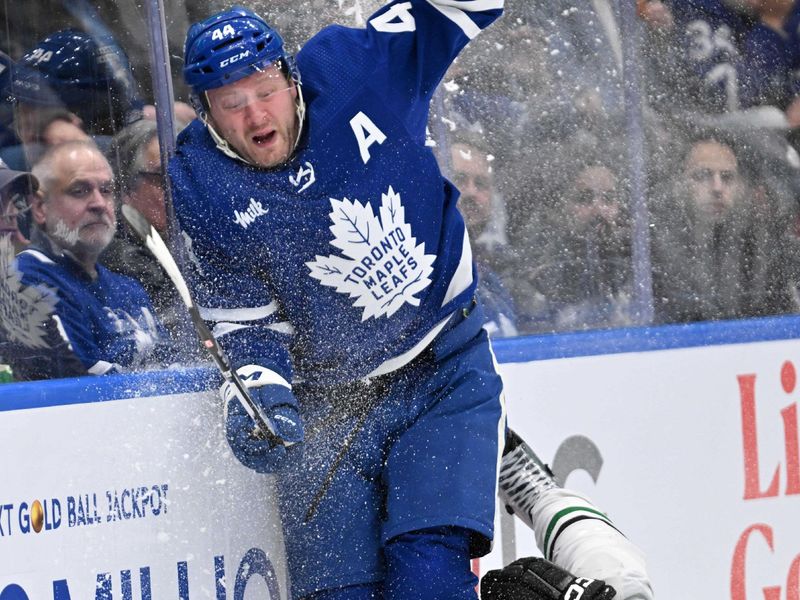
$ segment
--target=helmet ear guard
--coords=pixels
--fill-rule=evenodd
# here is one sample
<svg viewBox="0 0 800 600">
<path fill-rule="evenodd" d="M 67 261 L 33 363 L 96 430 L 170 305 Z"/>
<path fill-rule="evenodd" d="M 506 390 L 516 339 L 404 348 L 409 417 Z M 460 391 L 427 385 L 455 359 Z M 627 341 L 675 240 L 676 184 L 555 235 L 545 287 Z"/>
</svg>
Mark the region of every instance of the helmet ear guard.
<svg viewBox="0 0 800 600">
<path fill-rule="evenodd" d="M 189 95 L 189 103 L 199 118 L 205 122 L 206 120 L 208 109 L 208 104 L 205 98 L 205 93 L 199 95 L 192 91 Z"/>
</svg>

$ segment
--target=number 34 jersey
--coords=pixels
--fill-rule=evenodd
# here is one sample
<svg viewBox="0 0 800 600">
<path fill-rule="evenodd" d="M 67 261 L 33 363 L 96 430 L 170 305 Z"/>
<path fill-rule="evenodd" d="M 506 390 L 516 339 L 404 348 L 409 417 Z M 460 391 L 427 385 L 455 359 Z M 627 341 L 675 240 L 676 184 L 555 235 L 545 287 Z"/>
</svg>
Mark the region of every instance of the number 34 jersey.
<svg viewBox="0 0 800 600">
<path fill-rule="evenodd" d="M 393 370 L 420 352 L 454 311 L 471 301 L 476 283 L 465 223 L 456 209 L 457 191 L 442 175 L 424 137 L 430 100 L 437 84 L 461 48 L 500 14 L 503 0 L 415 0 L 389 3 L 371 17 L 365 30 L 333 26 L 321 30 L 296 56 L 308 109 L 303 137 L 296 155 L 283 167 L 266 171 L 220 153 L 203 124 L 196 120 L 180 136 L 176 154 L 170 164 L 175 210 L 187 244 L 191 285 L 202 313 L 236 365 L 256 364 L 277 371 L 284 379 L 323 383 L 342 382 Z"/>
</svg>

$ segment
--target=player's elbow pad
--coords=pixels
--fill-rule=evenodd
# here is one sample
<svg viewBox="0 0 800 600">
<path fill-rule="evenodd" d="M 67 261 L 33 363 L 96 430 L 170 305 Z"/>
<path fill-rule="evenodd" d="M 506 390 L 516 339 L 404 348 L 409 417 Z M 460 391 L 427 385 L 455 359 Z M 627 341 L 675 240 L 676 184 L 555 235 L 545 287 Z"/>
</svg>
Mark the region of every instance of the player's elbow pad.
<svg viewBox="0 0 800 600">
<path fill-rule="evenodd" d="M 595 507 L 588 499 L 566 489 L 555 488 L 546 491 L 538 499 L 535 512 L 532 516 L 538 546 L 547 558 L 562 567 L 580 576 L 603 580 L 616 589 L 620 600 L 653 600 L 652 587 L 647 573 L 645 557 L 642 551 L 615 528 L 609 518 Z"/>
</svg>

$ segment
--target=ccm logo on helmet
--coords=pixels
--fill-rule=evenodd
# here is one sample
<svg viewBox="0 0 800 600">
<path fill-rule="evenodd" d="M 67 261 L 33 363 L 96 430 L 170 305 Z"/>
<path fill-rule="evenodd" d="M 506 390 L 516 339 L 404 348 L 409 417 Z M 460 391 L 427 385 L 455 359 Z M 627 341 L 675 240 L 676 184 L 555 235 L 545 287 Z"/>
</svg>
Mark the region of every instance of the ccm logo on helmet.
<svg viewBox="0 0 800 600">
<path fill-rule="evenodd" d="M 235 31 L 233 27 L 228 24 L 221 28 L 215 29 L 212 33 L 212 40 L 222 40 L 226 36 L 235 36 Z"/>
<path fill-rule="evenodd" d="M 239 53 L 238 55 L 227 58 L 220 62 L 220 68 L 225 67 L 238 61 L 250 55 L 250 50 Z"/>
</svg>

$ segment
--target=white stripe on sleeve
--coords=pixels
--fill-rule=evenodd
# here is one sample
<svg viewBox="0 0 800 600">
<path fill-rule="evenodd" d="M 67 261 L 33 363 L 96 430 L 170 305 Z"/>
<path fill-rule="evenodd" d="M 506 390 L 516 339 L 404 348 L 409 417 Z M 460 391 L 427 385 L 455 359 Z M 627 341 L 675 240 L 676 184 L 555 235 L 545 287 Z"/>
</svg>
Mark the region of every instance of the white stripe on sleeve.
<svg viewBox="0 0 800 600">
<path fill-rule="evenodd" d="M 470 39 L 475 38 L 481 30 L 464 11 L 433 0 L 426 0 L 440 12 L 456 24 L 464 33 Z"/>
<path fill-rule="evenodd" d="M 465 226 L 462 247 L 462 252 L 459 264 L 451 280 L 444 298 L 442 305 L 443 306 L 457 296 L 471 285 L 473 280 L 472 269 L 472 256 L 471 247 L 467 231 Z"/>
<path fill-rule="evenodd" d="M 472 12 L 483 12 L 495 9 L 502 9 L 504 6 L 504 0 L 428 0 L 433 4 L 438 5 L 455 7 L 463 11 Z"/>
<path fill-rule="evenodd" d="M 203 319 L 213 321 L 235 321 L 239 322 L 260 320 L 269 316 L 276 312 L 278 307 L 276 301 L 265 306 L 245 308 L 237 308 L 231 309 L 198 307 L 200 315 Z"/>
</svg>

